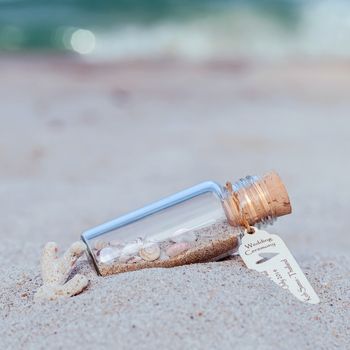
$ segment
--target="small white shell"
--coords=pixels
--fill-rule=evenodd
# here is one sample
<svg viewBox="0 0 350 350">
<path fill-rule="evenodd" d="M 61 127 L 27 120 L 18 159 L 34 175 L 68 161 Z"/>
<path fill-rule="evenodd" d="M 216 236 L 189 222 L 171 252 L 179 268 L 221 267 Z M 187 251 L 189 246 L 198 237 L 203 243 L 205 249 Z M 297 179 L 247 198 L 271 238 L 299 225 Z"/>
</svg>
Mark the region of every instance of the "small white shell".
<svg viewBox="0 0 350 350">
<path fill-rule="evenodd" d="M 159 245 L 155 243 L 149 245 L 147 245 L 140 249 L 139 251 L 139 255 L 143 260 L 148 261 L 153 261 L 157 260 L 160 256 L 160 252 L 161 253 Z"/>
<path fill-rule="evenodd" d="M 176 243 L 170 246 L 166 249 L 166 253 L 169 257 L 173 257 L 178 255 L 182 253 L 190 248 L 190 244 L 186 242 L 182 242 L 180 243 Z"/>
<path fill-rule="evenodd" d="M 142 246 L 142 242 L 140 241 L 135 242 L 137 243 L 130 243 L 125 246 L 122 251 L 123 255 L 127 255 L 131 256 L 136 255 L 139 250 Z"/>
<path fill-rule="evenodd" d="M 101 263 L 107 263 L 111 262 L 120 256 L 121 252 L 120 250 L 114 247 L 109 247 L 109 246 L 104 248 L 100 251 L 98 256 Z"/>
</svg>

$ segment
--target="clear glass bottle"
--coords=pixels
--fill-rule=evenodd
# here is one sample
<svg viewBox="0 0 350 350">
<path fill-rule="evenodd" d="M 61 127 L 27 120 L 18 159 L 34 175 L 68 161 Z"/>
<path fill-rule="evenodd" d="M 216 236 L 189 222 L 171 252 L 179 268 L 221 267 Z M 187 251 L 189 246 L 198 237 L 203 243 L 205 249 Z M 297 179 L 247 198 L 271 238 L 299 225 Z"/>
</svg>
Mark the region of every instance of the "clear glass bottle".
<svg viewBox="0 0 350 350">
<path fill-rule="evenodd" d="M 290 213 L 291 209 L 287 192 L 280 178 L 274 171 L 260 178 L 256 176 L 249 176 L 232 184 L 228 182 L 224 187 L 212 181 L 204 182 L 137 210 L 84 232 L 81 237 L 86 244 L 97 271 L 102 275 L 106 275 L 152 267 L 172 267 L 186 264 L 218 260 L 234 252 L 238 245 L 238 239 L 244 227 L 259 223 L 271 223 L 276 217 Z"/>
</svg>

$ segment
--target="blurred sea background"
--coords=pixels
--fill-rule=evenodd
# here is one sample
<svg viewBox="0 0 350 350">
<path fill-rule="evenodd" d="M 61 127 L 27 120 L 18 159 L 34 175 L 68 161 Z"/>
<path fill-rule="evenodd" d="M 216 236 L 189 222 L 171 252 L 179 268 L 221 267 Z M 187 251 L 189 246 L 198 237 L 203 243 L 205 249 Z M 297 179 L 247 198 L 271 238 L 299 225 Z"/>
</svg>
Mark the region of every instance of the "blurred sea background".
<svg viewBox="0 0 350 350">
<path fill-rule="evenodd" d="M 262 174 L 273 169 L 280 173 L 290 192 L 294 215 L 278 221 L 289 246 L 299 252 L 322 250 L 349 251 L 350 242 L 345 219 L 350 211 L 347 160 L 350 147 L 350 2 L 344 0 L 105 0 L 0 0 L 0 168 L 0 207 L 4 213 L 0 226 L 4 234 L 16 237 L 18 244 L 29 239 L 38 246 L 48 239 L 68 244 L 84 230 L 170 194 L 208 179 L 224 183 L 248 174 Z"/>
<path fill-rule="evenodd" d="M 219 0 L 215 1 L 201 0 L 56 0 L 49 1 L 34 0 L 0 0 L 0 50 L 4 52 L 29 51 L 61 52 L 84 55 L 92 60 L 169 58 L 196 61 L 217 59 L 223 60 L 235 57 L 269 59 L 291 57 L 341 57 L 348 56 L 350 52 L 349 38 L 350 32 L 350 2 L 339 0 Z"/>
</svg>

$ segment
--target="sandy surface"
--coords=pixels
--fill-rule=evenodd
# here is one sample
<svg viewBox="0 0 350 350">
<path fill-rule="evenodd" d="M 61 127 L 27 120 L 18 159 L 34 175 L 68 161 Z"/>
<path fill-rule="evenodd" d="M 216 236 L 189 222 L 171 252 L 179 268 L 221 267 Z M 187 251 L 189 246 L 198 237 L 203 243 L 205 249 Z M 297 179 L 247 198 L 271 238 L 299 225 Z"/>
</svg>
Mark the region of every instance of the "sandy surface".
<svg viewBox="0 0 350 350">
<path fill-rule="evenodd" d="M 1 105 L 0 152 L 0 176 L 1 240 L 0 349 L 126 348 L 149 349 L 157 348 L 174 349 L 348 349 L 350 345 L 350 239 L 347 220 L 350 196 L 348 155 L 349 149 L 350 63 L 315 62 L 255 65 L 244 63 L 193 65 L 170 63 L 85 65 L 58 58 L 37 58 L 17 59 L 3 57 L 0 61 L 0 101 Z M 41 283 L 38 261 L 42 245 L 49 240 L 57 241 L 63 248 L 78 239 L 83 230 L 173 192 L 207 179 L 220 181 L 234 180 L 247 174 L 260 174 L 271 169 L 278 170 L 289 190 L 294 211 L 293 215 L 280 219 L 269 231 L 281 235 L 295 255 L 321 298 L 321 303 L 315 306 L 303 304 L 265 278 L 245 269 L 239 259 L 170 269 L 149 269 L 105 278 L 97 277 L 85 260 L 77 268 L 91 277 L 91 285 L 86 292 L 69 300 L 37 303 L 33 301 L 34 292 Z"/>
</svg>

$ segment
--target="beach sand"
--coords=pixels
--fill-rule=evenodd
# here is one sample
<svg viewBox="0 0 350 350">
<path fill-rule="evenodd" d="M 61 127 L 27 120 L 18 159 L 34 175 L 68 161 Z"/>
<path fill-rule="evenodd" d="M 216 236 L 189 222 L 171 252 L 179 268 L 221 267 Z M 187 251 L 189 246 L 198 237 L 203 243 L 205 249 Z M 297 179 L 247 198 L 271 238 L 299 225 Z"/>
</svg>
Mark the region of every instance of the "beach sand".
<svg viewBox="0 0 350 350">
<path fill-rule="evenodd" d="M 29 56 L 24 58 L 9 56 L 0 58 L 0 98 L 1 106 L 0 151 L 0 206 L 1 210 L 0 281 L 0 349 L 98 349 L 190 349 L 348 349 L 350 345 L 350 239 L 347 220 L 350 194 L 348 153 L 350 148 L 350 96 L 349 63 L 300 61 L 279 63 L 223 62 L 193 65 L 175 62 L 85 63 L 62 57 Z M 70 299 L 47 302 L 34 302 L 34 292 L 41 284 L 39 260 L 41 250 L 46 241 L 56 241 L 63 249 L 79 238 L 82 231 L 133 209 L 204 180 L 233 181 L 248 174 L 261 174 L 272 169 L 279 172 L 290 193 L 293 214 L 279 219 L 268 231 L 280 235 L 292 251 L 321 299 L 318 305 L 305 305 L 264 277 L 246 269 L 239 257 L 220 262 L 164 269 L 149 269 L 99 278 L 86 260 L 80 261 L 77 270 L 88 275 L 91 280 L 89 288 L 82 294 Z"/>
</svg>

